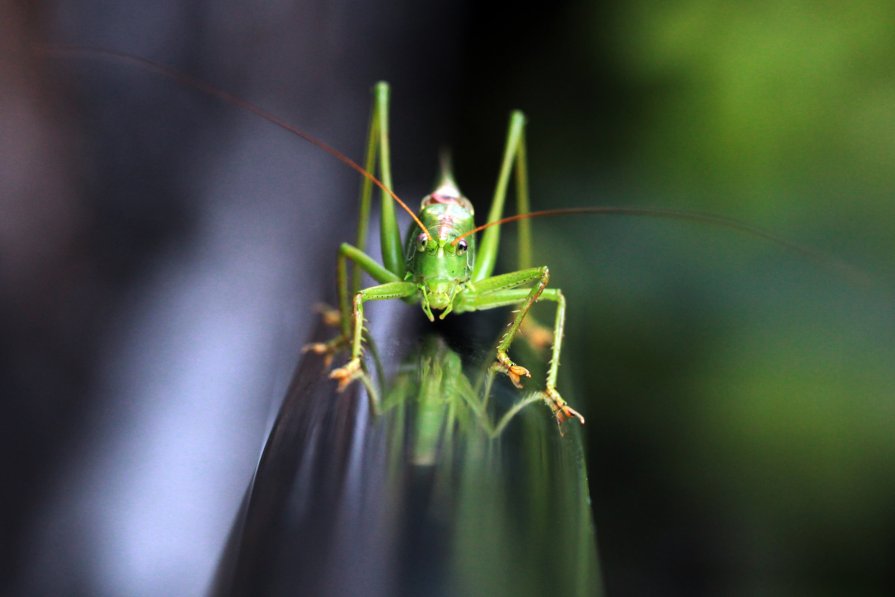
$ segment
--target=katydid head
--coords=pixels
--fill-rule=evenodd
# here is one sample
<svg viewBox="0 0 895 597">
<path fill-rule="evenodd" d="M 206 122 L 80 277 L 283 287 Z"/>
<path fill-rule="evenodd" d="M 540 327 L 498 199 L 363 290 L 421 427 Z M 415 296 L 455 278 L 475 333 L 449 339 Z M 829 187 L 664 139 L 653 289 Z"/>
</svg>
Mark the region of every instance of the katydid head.
<svg viewBox="0 0 895 597">
<path fill-rule="evenodd" d="M 435 191 L 423 199 L 419 216 L 428 231 L 423 231 L 417 226 L 412 227 L 406 243 L 407 274 L 419 287 L 423 310 L 430 319 L 434 319 L 432 309 L 443 311 L 442 318 L 451 311 L 455 297 L 464 284 L 471 278 L 475 257 L 474 238 L 456 239 L 474 227 L 474 211 L 470 202 L 462 196 L 452 180 L 447 183 L 443 181 Z"/>
<path fill-rule="evenodd" d="M 451 244 L 451 239 L 429 239 L 425 233 L 420 233 L 417 238 L 417 244 L 413 259 L 411 273 L 419 288 L 424 310 L 432 320 L 431 309 L 443 311 L 442 318 L 450 311 L 456 294 L 470 278 L 472 271 L 472 264 L 469 259 L 469 247 L 465 240 L 456 246 Z"/>
</svg>

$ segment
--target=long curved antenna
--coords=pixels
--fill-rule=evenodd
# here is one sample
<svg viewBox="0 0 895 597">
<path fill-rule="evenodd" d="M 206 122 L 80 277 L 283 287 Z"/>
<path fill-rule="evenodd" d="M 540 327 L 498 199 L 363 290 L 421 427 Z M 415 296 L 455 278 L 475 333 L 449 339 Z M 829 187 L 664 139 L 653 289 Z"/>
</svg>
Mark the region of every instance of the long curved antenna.
<svg viewBox="0 0 895 597">
<path fill-rule="evenodd" d="M 40 51 L 53 55 L 83 55 L 107 59 L 136 65 L 175 81 L 183 85 L 216 98 L 235 107 L 253 114 L 283 129 L 326 152 L 368 179 L 388 195 L 409 214 L 416 224 L 429 236 L 429 231 L 405 202 L 375 176 L 343 153 L 321 140 L 301 130 L 275 115 L 266 111 L 258 106 L 200 79 L 148 59 L 121 52 L 92 47 L 72 45 L 37 46 Z"/>
<path fill-rule="evenodd" d="M 623 207 L 615 206 L 595 206 L 552 209 L 513 215 L 483 224 L 455 238 L 451 244 L 456 245 L 461 239 L 491 227 L 523 220 L 545 217 L 554 217 L 581 214 L 612 215 L 654 217 L 687 221 L 731 229 L 772 243 L 802 256 L 821 265 L 834 269 L 852 281 L 864 286 L 869 285 L 870 279 L 866 274 L 843 262 L 804 245 L 791 241 L 762 229 L 731 218 L 698 212 L 658 208 Z"/>
</svg>

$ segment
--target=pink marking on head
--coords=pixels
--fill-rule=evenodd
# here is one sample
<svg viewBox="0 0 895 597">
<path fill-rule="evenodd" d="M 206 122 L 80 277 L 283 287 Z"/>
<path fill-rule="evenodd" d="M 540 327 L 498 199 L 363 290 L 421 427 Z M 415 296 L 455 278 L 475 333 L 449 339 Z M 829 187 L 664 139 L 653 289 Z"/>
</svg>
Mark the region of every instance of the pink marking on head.
<svg viewBox="0 0 895 597">
<path fill-rule="evenodd" d="M 425 208 L 429 206 L 437 204 L 444 205 L 454 205 L 471 214 L 475 213 L 473 207 L 469 200 L 461 196 L 456 196 L 443 193 L 437 191 L 425 196 L 421 203 L 421 208 Z"/>
<path fill-rule="evenodd" d="M 449 214 L 445 214 L 439 218 L 437 226 L 437 232 L 439 239 L 443 239 L 447 237 L 448 234 L 453 227 L 455 218 Z"/>
<path fill-rule="evenodd" d="M 460 204 L 459 197 L 436 193 L 432 193 L 424 198 L 421 205 L 424 207 L 434 204 L 441 204 L 445 205 Z"/>
</svg>

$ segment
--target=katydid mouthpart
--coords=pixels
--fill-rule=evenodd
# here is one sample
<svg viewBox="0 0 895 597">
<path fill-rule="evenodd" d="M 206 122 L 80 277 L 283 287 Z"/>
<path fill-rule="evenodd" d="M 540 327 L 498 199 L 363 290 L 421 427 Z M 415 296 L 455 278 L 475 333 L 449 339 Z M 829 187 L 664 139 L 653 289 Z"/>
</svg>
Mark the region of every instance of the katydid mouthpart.
<svg viewBox="0 0 895 597">
<path fill-rule="evenodd" d="M 327 355 L 327 362 L 346 345 L 350 347 L 350 361 L 329 373 L 342 391 L 355 380 L 362 379 L 376 408 L 376 394 L 363 363 L 365 302 L 399 298 L 410 303 L 418 302 L 429 321 L 453 314 L 507 307 L 515 308 L 512 319 L 497 344 L 489 375 L 504 373 L 518 389 L 530 372 L 510 359 L 508 352 L 534 304 L 541 301 L 556 303 L 555 320 L 551 331 L 534 324 L 552 346 L 545 387 L 538 395 L 548 405 L 560 426 L 572 417 L 584 424 L 584 417 L 566 403 L 556 388 L 565 321 L 566 300 L 559 288 L 548 288 L 550 277 L 548 266 L 532 266 L 530 219 L 575 214 L 607 214 L 672 218 L 725 227 L 758 237 L 854 276 L 856 272 L 820 253 L 741 222 L 716 215 L 663 209 L 626 207 L 584 207 L 530 212 L 525 140 L 526 117 L 519 111 L 512 112 L 500 169 L 486 223 L 475 226 L 473 205 L 460 191 L 446 159 L 442 160 L 441 177 L 434 191 L 424 197 L 417 214 L 393 190 L 388 129 L 389 86 L 382 81 L 376 85 L 363 167 L 332 146 L 253 104 L 201 80 L 146 59 L 113 51 L 75 46 L 55 46 L 42 49 L 49 54 L 92 56 L 137 65 L 260 117 L 328 153 L 363 177 L 358 232 L 355 245 L 344 243 L 338 249 L 337 267 L 339 312 L 330 312 L 329 320 L 340 328 L 340 335 L 330 342 L 309 344 L 305 350 Z M 519 271 L 495 275 L 501 225 L 519 221 Z M 382 264 L 365 252 L 373 184 L 382 191 L 380 229 Z M 394 204 L 397 204 L 414 220 L 402 244 Z M 516 214 L 504 217 L 504 207 L 511 176 L 515 178 Z M 362 271 L 379 284 L 360 289 Z M 348 260 L 355 266 L 350 283 L 347 268 Z M 477 243 L 476 233 L 484 232 Z"/>
</svg>

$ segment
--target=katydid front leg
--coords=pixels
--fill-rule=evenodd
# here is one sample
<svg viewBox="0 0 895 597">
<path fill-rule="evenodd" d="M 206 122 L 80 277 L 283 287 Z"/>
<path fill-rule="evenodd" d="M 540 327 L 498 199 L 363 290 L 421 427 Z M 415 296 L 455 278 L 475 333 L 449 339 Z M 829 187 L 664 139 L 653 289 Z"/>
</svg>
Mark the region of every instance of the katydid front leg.
<svg viewBox="0 0 895 597">
<path fill-rule="evenodd" d="M 508 351 L 525 317 L 533 304 L 540 300 L 549 300 L 557 304 L 556 318 L 554 325 L 552 354 L 543 397 L 560 424 L 574 416 L 584 423 L 584 417 L 568 405 L 556 389 L 565 318 L 565 299 L 560 290 L 546 288 L 549 281 L 549 269 L 545 266 L 491 277 L 476 283 L 459 297 L 458 312 L 482 310 L 515 305 L 521 305 L 497 347 L 495 370 L 505 373 L 517 388 L 521 388 L 521 377 L 531 377 L 527 369 L 514 363 L 508 356 Z M 533 282 L 537 282 L 531 289 L 517 288 Z"/>
<path fill-rule="evenodd" d="M 417 293 L 417 285 L 411 282 L 397 281 L 390 282 L 364 289 L 354 295 L 353 304 L 353 329 L 351 359 L 346 365 L 331 372 L 330 377 L 338 381 L 338 389 L 341 391 L 362 374 L 361 360 L 363 347 L 362 346 L 364 324 L 363 303 L 370 300 L 384 300 L 409 298 Z"/>
<path fill-rule="evenodd" d="M 337 264 L 338 292 L 339 304 L 342 315 L 340 336 L 327 343 L 318 343 L 307 346 L 306 350 L 326 355 L 330 361 L 333 353 L 346 344 L 351 343 L 351 360 L 344 366 L 331 372 L 329 377 L 338 380 L 340 391 L 363 374 L 361 363 L 364 322 L 363 303 L 368 300 L 385 300 L 393 298 L 406 298 L 414 295 L 417 291 L 416 285 L 410 282 L 401 281 L 398 277 L 361 250 L 344 242 L 339 249 Z M 376 286 L 358 291 L 353 298 L 353 308 L 349 308 L 349 283 L 346 265 L 349 260 L 353 262 L 356 268 L 365 272 L 381 284 Z M 347 316 L 349 309 L 352 314 L 351 320 Z"/>
<path fill-rule="evenodd" d="M 338 299 L 340 318 L 340 336 L 328 342 L 322 343 L 313 343 L 304 347 L 303 352 L 312 352 L 325 355 L 326 361 L 325 366 L 328 367 L 335 353 L 351 341 L 351 328 L 352 320 L 348 315 L 351 311 L 350 302 L 351 300 L 347 270 L 347 261 L 352 261 L 357 272 L 365 272 L 376 281 L 382 284 L 399 282 L 400 278 L 378 263 L 371 257 L 359 249 L 347 243 L 343 243 L 339 249 L 337 260 L 337 279 Z"/>
</svg>

